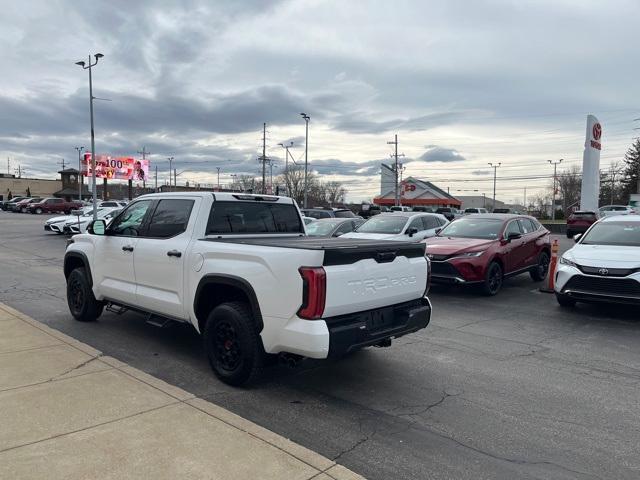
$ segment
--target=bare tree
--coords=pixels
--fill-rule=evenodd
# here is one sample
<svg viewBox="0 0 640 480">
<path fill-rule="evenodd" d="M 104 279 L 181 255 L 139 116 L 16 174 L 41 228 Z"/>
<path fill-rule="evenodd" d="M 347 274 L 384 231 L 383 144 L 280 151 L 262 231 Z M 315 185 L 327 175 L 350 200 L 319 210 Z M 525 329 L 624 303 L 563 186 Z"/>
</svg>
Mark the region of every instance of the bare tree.
<svg viewBox="0 0 640 480">
<path fill-rule="evenodd" d="M 572 206 L 578 203 L 580 199 L 582 176 L 581 169 L 575 165 L 570 168 L 560 172 L 557 176 L 557 184 L 558 192 L 562 201 L 563 211 L 567 211 Z"/>
<path fill-rule="evenodd" d="M 240 175 L 236 177 L 235 176 L 235 180 L 232 185 L 232 189 L 243 192 L 255 192 L 259 190 L 255 190 L 258 186 L 256 178 L 249 175 Z"/>
<path fill-rule="evenodd" d="M 342 185 L 342 184 L 336 181 L 329 181 L 324 184 L 326 193 L 326 199 L 329 204 L 333 206 L 344 203 L 347 191 Z"/>
</svg>

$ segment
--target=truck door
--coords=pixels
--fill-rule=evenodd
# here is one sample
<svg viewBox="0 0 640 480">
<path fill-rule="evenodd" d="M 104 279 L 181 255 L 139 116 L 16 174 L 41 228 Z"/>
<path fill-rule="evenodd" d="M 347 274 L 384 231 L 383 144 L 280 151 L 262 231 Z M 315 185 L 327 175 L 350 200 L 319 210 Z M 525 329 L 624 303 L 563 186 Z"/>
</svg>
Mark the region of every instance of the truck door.
<svg viewBox="0 0 640 480">
<path fill-rule="evenodd" d="M 181 319 L 186 318 L 187 309 L 184 303 L 184 277 L 185 263 L 191 238 L 194 222 L 189 222 L 196 205 L 196 199 L 185 196 L 184 198 L 174 197 L 157 201 L 144 234 L 138 240 L 138 244 L 134 253 L 134 264 L 136 275 L 136 305 L 145 310 Z"/>
<path fill-rule="evenodd" d="M 97 250 L 100 257 L 93 260 L 96 267 L 93 273 L 96 277 L 100 294 L 109 299 L 122 302 L 131 305 L 136 305 L 136 282 L 134 268 L 134 253 L 142 226 L 152 204 L 152 200 L 141 200 L 131 204 L 112 222 L 105 236 L 98 237 L 101 244 Z"/>
</svg>

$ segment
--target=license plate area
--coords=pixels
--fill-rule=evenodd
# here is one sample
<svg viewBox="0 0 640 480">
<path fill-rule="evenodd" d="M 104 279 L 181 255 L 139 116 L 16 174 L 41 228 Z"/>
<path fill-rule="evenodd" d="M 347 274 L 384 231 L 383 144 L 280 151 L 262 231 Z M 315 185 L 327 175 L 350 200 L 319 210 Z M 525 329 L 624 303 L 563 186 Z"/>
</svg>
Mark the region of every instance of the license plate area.
<svg viewBox="0 0 640 480">
<path fill-rule="evenodd" d="M 366 322 L 367 324 L 367 328 L 370 332 L 374 332 L 391 328 L 394 326 L 395 318 L 395 312 L 393 307 L 370 311 Z"/>
</svg>

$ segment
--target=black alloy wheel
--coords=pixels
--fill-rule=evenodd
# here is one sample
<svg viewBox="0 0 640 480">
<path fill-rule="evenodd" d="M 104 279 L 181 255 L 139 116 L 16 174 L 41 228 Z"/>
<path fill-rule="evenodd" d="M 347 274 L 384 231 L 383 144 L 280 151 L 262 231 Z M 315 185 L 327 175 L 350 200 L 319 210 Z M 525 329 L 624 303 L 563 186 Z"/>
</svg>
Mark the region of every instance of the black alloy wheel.
<svg viewBox="0 0 640 480">
<path fill-rule="evenodd" d="M 542 251 L 539 256 L 537 265 L 530 271 L 530 275 L 532 279 L 537 282 L 543 281 L 546 277 L 548 273 L 550 261 L 549 253 Z"/>
<path fill-rule="evenodd" d="M 497 294 L 500 290 L 502 286 L 503 282 L 503 272 L 501 266 L 496 262 L 492 262 L 489 266 L 486 273 L 484 282 L 482 286 L 483 293 L 488 296 L 493 296 Z"/>
<path fill-rule="evenodd" d="M 96 320 L 101 314 L 103 310 L 103 304 L 95 299 L 85 268 L 75 268 L 69 275 L 67 282 L 67 301 L 70 312 L 75 319 L 79 321 L 87 322 Z"/>
</svg>

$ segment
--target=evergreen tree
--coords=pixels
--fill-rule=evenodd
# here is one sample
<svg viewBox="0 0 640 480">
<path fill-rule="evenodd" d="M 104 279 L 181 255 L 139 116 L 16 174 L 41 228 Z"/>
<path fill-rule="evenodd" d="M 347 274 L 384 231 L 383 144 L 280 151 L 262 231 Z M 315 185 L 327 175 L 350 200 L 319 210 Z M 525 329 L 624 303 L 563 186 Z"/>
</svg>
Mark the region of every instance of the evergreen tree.
<svg viewBox="0 0 640 480">
<path fill-rule="evenodd" d="M 624 164 L 625 162 L 625 170 L 624 177 L 622 181 L 623 191 L 623 200 L 628 203 L 631 193 L 637 193 L 638 184 L 638 180 L 640 172 L 640 139 L 636 139 L 625 155 Z"/>
</svg>

